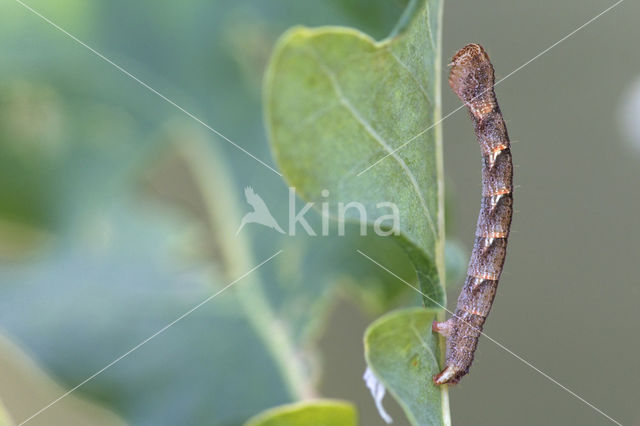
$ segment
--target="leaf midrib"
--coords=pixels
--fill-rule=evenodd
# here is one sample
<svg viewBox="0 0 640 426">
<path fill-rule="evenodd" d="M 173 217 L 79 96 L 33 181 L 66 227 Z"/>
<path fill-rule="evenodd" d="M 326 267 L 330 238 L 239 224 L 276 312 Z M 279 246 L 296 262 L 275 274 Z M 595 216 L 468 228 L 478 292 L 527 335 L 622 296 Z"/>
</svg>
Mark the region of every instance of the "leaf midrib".
<svg viewBox="0 0 640 426">
<path fill-rule="evenodd" d="M 350 113 L 354 118 L 377 143 L 398 163 L 410 181 L 424 211 L 431 231 L 434 237 L 437 238 L 437 234 L 431 213 L 421 192 L 417 181 L 415 177 L 404 161 L 391 147 L 360 114 L 356 107 L 351 103 L 342 90 L 337 78 L 337 74 L 324 62 L 317 51 L 311 47 L 309 50 L 312 58 L 316 61 L 331 83 L 333 89 L 338 99 Z"/>
</svg>

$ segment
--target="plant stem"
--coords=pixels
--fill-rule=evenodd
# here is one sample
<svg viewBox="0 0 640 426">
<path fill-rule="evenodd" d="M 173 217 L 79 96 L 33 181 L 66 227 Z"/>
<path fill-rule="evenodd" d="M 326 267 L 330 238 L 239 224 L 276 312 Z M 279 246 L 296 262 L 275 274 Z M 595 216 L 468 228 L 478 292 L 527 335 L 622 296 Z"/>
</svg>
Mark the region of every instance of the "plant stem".
<svg viewBox="0 0 640 426">
<path fill-rule="evenodd" d="M 442 127 L 441 122 L 442 99 L 441 78 L 442 56 L 442 27 L 443 5 L 440 5 L 438 15 L 438 31 L 435 70 L 434 88 L 435 94 L 434 123 L 439 123 L 435 126 L 434 133 L 435 137 L 437 180 L 438 184 L 438 236 L 436 244 L 436 265 L 442 286 L 446 289 L 445 241 L 446 241 L 445 231 L 445 192 Z M 443 426 L 451 426 L 451 420 L 448 389 L 448 385 L 440 385 L 441 393 L 443 420 Z M 443 335 L 439 335 L 439 343 L 441 354 L 441 359 L 445 360 L 446 350 L 446 340 Z M 443 310 L 438 313 L 438 321 L 444 321 L 447 313 Z"/>
<path fill-rule="evenodd" d="M 228 280 L 232 280 L 251 269 L 255 264 L 249 251 L 250 244 L 242 234 L 235 236 L 236 223 L 229 223 L 229 218 L 240 218 L 241 214 L 237 210 L 237 199 L 230 191 L 234 186 L 226 170 L 207 141 L 195 137 L 191 140 L 181 140 L 178 148 L 188 166 L 198 190 L 206 207 L 208 224 L 213 237 L 222 242 L 219 247 L 224 272 Z M 296 347 L 283 323 L 277 316 L 269 303 L 260 279 L 253 275 L 247 278 L 250 282 L 241 283 L 233 288 L 250 323 L 274 360 L 292 398 L 296 400 L 315 398 L 317 394 L 310 383 L 310 375 L 302 357 L 302 350 Z"/>
</svg>

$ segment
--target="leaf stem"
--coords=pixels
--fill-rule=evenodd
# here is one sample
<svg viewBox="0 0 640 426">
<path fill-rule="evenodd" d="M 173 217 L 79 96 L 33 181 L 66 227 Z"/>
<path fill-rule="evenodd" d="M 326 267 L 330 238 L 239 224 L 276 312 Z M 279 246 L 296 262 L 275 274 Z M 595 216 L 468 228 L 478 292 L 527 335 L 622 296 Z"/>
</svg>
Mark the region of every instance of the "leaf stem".
<svg viewBox="0 0 640 426">
<path fill-rule="evenodd" d="M 436 241 L 436 264 L 440 280 L 444 289 L 446 290 L 446 274 L 445 251 L 446 232 L 445 223 L 445 188 L 444 171 L 443 148 L 443 139 L 441 119 L 442 101 L 441 75 L 442 63 L 442 29 L 443 3 L 438 8 L 438 31 L 436 52 L 435 59 L 435 69 L 436 69 L 434 82 L 435 102 L 433 122 L 438 124 L 434 127 L 435 143 L 435 155 L 437 176 L 438 192 L 438 237 Z M 448 389 L 447 385 L 440 386 L 442 406 L 443 420 L 443 426 L 451 426 L 451 419 Z M 439 335 L 439 345 L 441 352 L 441 359 L 444 360 L 446 355 L 446 340 L 443 335 Z M 445 310 L 441 310 L 438 314 L 438 321 L 444 321 L 446 318 Z"/>
</svg>

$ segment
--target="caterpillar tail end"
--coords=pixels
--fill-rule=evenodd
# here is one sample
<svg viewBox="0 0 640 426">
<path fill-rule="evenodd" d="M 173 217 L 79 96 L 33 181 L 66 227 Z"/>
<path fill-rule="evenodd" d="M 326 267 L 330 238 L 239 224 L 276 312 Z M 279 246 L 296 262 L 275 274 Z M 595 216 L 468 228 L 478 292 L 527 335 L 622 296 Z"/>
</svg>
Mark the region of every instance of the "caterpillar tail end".
<svg viewBox="0 0 640 426">
<path fill-rule="evenodd" d="M 447 384 L 452 385 L 458 383 L 460 376 L 458 371 L 451 366 L 448 366 L 438 374 L 433 377 L 434 384 L 438 385 Z"/>
<path fill-rule="evenodd" d="M 438 374 L 433 377 L 433 381 L 435 385 L 450 384 L 457 384 L 460 378 L 460 372 L 451 366 L 447 366 Z M 432 331 L 448 338 L 453 332 L 453 317 L 448 320 L 442 322 L 434 321 L 432 325 Z"/>
</svg>

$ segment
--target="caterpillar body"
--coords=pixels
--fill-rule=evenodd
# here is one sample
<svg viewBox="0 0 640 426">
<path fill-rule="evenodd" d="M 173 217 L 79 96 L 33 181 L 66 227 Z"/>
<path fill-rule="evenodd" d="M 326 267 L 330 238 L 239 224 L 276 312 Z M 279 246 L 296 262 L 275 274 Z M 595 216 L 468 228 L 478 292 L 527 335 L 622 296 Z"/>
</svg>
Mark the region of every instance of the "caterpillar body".
<svg viewBox="0 0 640 426">
<path fill-rule="evenodd" d="M 494 91 L 494 69 L 484 49 L 479 44 L 469 44 L 455 54 L 450 64 L 449 85 L 467 107 L 472 120 L 476 137 L 481 147 L 483 164 L 482 171 L 482 200 L 477 225 L 475 239 L 464 286 L 459 296 L 455 314 L 445 322 L 433 322 L 433 330 L 447 337 L 447 350 L 444 369 L 432 379 L 437 384 L 455 384 L 469 371 L 483 326 L 492 305 L 504 263 L 513 210 L 512 186 L 513 178 L 513 168 L 508 133 Z"/>
</svg>

